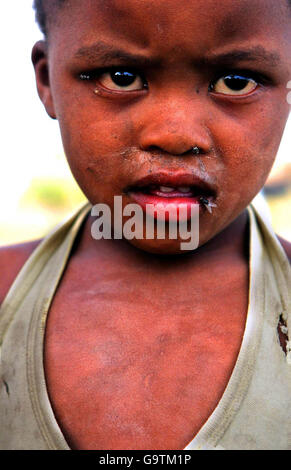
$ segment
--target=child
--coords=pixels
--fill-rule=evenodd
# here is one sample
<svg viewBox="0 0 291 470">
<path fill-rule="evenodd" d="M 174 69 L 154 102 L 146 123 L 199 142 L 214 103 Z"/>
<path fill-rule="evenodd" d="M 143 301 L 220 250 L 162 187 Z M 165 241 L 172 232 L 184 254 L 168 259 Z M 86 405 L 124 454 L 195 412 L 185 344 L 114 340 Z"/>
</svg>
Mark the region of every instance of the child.
<svg viewBox="0 0 291 470">
<path fill-rule="evenodd" d="M 1 296 L 0 327 L 2 362 L 0 447 L 8 449 L 290 449 L 291 403 L 290 386 L 291 372 L 288 321 L 291 314 L 289 244 L 276 238 L 262 212 L 251 202 L 263 186 L 274 161 L 289 112 L 286 86 L 291 76 L 291 7 L 287 0 L 144 0 L 37 0 L 34 6 L 46 39 L 35 44 L 32 55 L 39 95 L 50 118 L 58 119 L 69 166 L 89 202 L 43 240 L 1 249 Z M 165 238 L 153 237 L 93 237 L 91 207 L 101 203 L 113 213 L 115 198 L 121 196 L 122 227 L 129 219 L 131 203 L 141 209 L 144 223 L 149 205 L 164 207 L 170 202 L 181 220 L 184 206 L 188 229 L 193 207 L 199 208 L 199 248 L 185 252 L 181 249 L 181 235 L 171 239 L 169 229 L 171 220 L 166 218 Z"/>
</svg>

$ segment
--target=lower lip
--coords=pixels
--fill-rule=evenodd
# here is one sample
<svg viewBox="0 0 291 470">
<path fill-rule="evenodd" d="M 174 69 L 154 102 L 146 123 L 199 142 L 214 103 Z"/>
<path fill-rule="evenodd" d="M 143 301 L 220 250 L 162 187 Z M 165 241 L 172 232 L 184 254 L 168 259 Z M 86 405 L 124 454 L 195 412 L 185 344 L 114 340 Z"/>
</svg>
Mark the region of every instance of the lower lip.
<svg viewBox="0 0 291 470">
<path fill-rule="evenodd" d="M 155 219 L 159 219 L 159 214 L 167 221 L 171 221 L 171 214 L 169 211 L 169 204 L 172 207 L 175 215 L 175 220 L 182 221 L 191 219 L 192 215 L 192 211 L 191 208 L 195 205 L 200 205 L 200 196 L 195 197 L 193 196 L 181 195 L 168 196 L 156 195 L 148 194 L 140 192 L 130 192 L 129 195 L 136 203 L 140 205 L 144 212 L 152 216 L 155 209 L 154 216 Z M 150 208 L 147 206 L 151 206 Z"/>
</svg>

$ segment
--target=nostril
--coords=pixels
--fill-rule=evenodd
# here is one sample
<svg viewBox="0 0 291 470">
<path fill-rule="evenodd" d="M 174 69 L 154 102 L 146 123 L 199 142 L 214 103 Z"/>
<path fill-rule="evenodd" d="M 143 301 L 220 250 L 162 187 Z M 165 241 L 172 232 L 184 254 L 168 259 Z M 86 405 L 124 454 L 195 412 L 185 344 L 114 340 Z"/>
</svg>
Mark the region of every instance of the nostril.
<svg viewBox="0 0 291 470">
<path fill-rule="evenodd" d="M 185 151 L 184 152 L 184 148 L 182 152 L 180 150 L 179 153 L 176 149 L 170 148 L 164 148 L 159 146 L 153 145 L 146 147 L 146 151 L 152 154 L 152 155 L 161 156 L 165 155 L 170 156 L 184 156 L 188 154 L 189 154 L 189 150 Z"/>
<path fill-rule="evenodd" d="M 147 148 L 148 153 L 149 152 L 155 154 L 160 153 L 158 154 L 164 153 L 164 149 L 163 151 L 160 147 L 155 145 L 152 145 Z"/>
<path fill-rule="evenodd" d="M 146 148 L 146 150 L 154 155 L 169 154 L 167 155 L 178 156 L 185 156 L 202 155 L 206 153 L 200 147 L 194 146 L 196 147 L 191 147 L 188 149 L 184 151 L 179 152 L 175 151 L 171 151 L 171 152 L 160 147 L 158 146 L 152 145 Z"/>
</svg>

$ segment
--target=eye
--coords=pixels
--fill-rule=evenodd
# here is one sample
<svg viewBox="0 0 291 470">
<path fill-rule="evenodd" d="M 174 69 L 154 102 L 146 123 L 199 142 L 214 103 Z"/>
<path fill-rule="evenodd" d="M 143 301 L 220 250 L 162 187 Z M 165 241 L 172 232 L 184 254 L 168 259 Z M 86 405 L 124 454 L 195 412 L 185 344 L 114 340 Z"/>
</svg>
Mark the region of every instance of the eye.
<svg viewBox="0 0 291 470">
<path fill-rule="evenodd" d="M 230 74 L 220 78 L 220 79 L 210 85 L 210 90 L 216 93 L 227 95 L 236 96 L 240 96 L 249 94 L 257 88 L 258 84 L 254 79 L 244 76 L 236 74 Z"/>
<path fill-rule="evenodd" d="M 142 77 L 136 73 L 132 71 L 124 70 L 114 70 L 116 71 L 107 72 L 102 74 L 99 79 L 99 83 L 105 87 L 112 90 L 119 90 L 128 91 L 141 90 L 145 88 L 146 84 Z"/>
<path fill-rule="evenodd" d="M 115 69 L 102 72 L 91 72 L 84 74 L 80 75 L 81 80 L 92 80 L 96 81 L 103 87 L 113 91 L 126 91 L 124 92 L 142 90 L 147 88 L 147 84 L 145 80 L 137 72 L 127 69 Z"/>
</svg>

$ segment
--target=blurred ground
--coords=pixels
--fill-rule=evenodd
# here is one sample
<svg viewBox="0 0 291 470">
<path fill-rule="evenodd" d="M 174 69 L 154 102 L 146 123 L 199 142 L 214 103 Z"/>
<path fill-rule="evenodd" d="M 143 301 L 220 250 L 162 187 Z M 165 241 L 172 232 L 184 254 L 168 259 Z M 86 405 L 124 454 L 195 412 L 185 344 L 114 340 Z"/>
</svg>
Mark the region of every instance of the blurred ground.
<svg viewBox="0 0 291 470">
<path fill-rule="evenodd" d="M 84 196 L 76 184 L 73 179 L 51 179 L 40 178 L 32 181 L 28 189 L 20 199 L 16 207 L 4 216 L 2 215 L 0 222 L 0 245 L 4 245 L 41 238 L 49 232 L 55 225 L 61 221 L 84 201 L 86 200 Z"/>
<path fill-rule="evenodd" d="M 264 189 L 264 194 L 270 209 L 273 226 L 277 234 L 290 241 L 291 243 L 291 163 L 286 163 L 274 168 Z"/>
<path fill-rule="evenodd" d="M 58 223 L 62 221 L 66 216 L 86 200 L 73 178 L 67 167 L 59 175 L 43 176 L 34 178 L 16 203 L 6 213 L 2 211 L 0 221 L 0 245 L 6 245 L 36 239 L 44 236 Z M 285 239 L 291 241 L 291 219 L 290 215 L 291 199 L 291 163 L 287 163 L 274 169 L 264 189 L 264 195 L 269 206 L 273 224 L 276 232 Z M 65 159 L 62 163 L 66 166 Z"/>
</svg>

